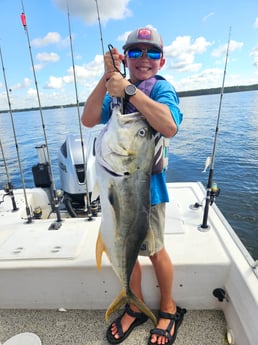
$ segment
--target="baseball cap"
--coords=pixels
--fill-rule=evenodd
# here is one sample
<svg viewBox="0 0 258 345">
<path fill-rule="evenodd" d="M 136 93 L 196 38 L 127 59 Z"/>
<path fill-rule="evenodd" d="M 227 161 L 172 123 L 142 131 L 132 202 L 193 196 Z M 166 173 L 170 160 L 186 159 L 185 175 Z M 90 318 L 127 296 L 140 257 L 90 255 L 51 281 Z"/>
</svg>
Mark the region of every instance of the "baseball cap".
<svg viewBox="0 0 258 345">
<path fill-rule="evenodd" d="M 137 44 L 138 43 L 144 43 L 149 44 L 157 48 L 161 51 L 163 51 L 163 44 L 162 39 L 159 33 L 155 30 L 151 28 L 140 28 L 131 32 L 128 36 L 126 42 L 123 47 L 124 51 L 128 50 L 128 48 Z"/>
</svg>

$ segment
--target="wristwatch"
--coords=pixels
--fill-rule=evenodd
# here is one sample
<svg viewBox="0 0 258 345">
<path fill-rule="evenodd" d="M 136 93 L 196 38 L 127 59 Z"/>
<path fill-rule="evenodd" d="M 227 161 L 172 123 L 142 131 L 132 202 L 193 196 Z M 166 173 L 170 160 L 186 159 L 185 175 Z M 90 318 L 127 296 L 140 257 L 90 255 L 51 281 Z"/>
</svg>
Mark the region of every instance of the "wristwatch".
<svg viewBox="0 0 258 345">
<path fill-rule="evenodd" d="M 131 84 L 129 84 L 129 85 L 125 87 L 124 91 L 125 95 L 125 99 L 128 103 L 130 98 L 131 97 L 136 94 L 137 88 L 135 85 Z"/>
</svg>

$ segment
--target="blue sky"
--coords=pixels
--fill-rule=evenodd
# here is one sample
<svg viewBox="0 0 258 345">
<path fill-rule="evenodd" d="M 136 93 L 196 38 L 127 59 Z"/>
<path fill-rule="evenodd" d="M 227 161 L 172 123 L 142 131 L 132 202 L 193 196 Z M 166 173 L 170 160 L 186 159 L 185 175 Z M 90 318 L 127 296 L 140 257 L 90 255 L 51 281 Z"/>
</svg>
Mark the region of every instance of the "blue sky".
<svg viewBox="0 0 258 345">
<path fill-rule="evenodd" d="M 98 0 L 104 47 L 106 51 L 109 43 L 121 50 L 124 40 L 129 32 L 139 27 L 148 26 L 156 28 L 162 36 L 165 49 L 166 65 L 160 72 L 180 91 L 221 86 L 224 68 L 229 30 L 231 26 L 231 40 L 225 86 L 258 83 L 258 0 L 194 0 L 177 1 L 167 0 Z M 40 98 L 42 106 L 76 103 L 73 77 L 67 13 L 67 0 L 0 0 L 0 41 L 8 87 L 10 93 L 12 109 L 38 106 L 27 37 L 21 23 L 20 16 L 23 6 L 27 19 L 27 24 Z M 102 74 L 103 70 L 102 48 L 95 0 L 69 0 L 70 18 L 79 101 L 84 101 Z M 8 109 L 8 105 L 3 73 L 0 73 L 0 109 Z"/>
</svg>

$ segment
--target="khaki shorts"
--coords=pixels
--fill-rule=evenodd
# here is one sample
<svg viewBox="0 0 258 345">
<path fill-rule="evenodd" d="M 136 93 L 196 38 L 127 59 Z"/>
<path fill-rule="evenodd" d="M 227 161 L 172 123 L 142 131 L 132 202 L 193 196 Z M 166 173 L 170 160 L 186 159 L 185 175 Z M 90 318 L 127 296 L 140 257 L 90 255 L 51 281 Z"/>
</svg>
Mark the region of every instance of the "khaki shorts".
<svg viewBox="0 0 258 345">
<path fill-rule="evenodd" d="M 150 228 L 146 237 L 142 244 L 139 254 L 139 255 L 144 256 L 150 256 L 156 253 L 162 249 L 164 245 L 164 239 L 165 219 L 165 215 L 166 203 L 162 203 L 154 205 L 151 207 L 150 222 Z"/>
</svg>

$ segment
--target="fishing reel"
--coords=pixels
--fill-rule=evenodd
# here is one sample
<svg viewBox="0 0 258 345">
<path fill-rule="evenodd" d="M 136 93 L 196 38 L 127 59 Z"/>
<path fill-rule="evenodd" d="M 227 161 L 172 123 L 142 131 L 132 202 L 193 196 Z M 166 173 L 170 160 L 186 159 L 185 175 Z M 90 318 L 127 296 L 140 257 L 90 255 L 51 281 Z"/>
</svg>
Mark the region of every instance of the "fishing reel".
<svg viewBox="0 0 258 345">
<path fill-rule="evenodd" d="M 64 194 L 63 190 L 59 189 L 58 189 L 54 191 L 54 202 L 55 200 L 56 204 L 60 204 L 62 202 L 64 195 Z"/>
<path fill-rule="evenodd" d="M 42 208 L 40 206 L 36 207 L 33 211 L 33 218 L 36 219 L 41 219 L 43 212 L 42 213 Z"/>
<path fill-rule="evenodd" d="M 209 199 L 209 205 L 211 206 L 214 202 L 217 196 L 218 197 L 220 193 L 220 188 L 218 188 L 218 186 L 216 182 L 213 182 L 209 191 L 209 196 L 208 201 Z M 203 206 L 203 202 L 200 203 L 198 202 L 195 203 L 189 206 L 192 210 L 196 210 Z"/>
<path fill-rule="evenodd" d="M 13 188 L 13 186 L 11 182 L 8 182 L 4 187 L 4 191 L 6 194 L 7 195 L 11 194 L 9 193 L 12 192 Z"/>
<path fill-rule="evenodd" d="M 220 192 L 220 188 L 218 188 L 218 186 L 216 182 L 213 182 L 211 187 L 210 198 L 210 205 L 212 205 L 216 198 L 217 197 L 219 196 Z"/>
<path fill-rule="evenodd" d="M 17 211 L 18 209 L 18 207 L 17 207 L 13 191 L 13 186 L 11 182 L 9 182 L 4 186 L 3 190 L 4 189 L 5 194 L 3 194 L 2 199 L 0 202 L 0 204 L 4 202 L 5 197 L 8 196 L 11 198 L 13 209 L 12 211 Z"/>
</svg>

